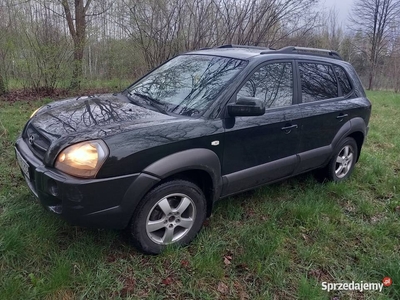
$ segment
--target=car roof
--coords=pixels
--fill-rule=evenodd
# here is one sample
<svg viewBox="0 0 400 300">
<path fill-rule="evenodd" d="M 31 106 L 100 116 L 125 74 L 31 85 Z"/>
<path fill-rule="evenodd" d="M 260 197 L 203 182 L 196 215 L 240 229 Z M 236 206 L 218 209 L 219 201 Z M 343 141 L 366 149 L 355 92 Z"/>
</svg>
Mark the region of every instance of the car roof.
<svg viewBox="0 0 400 300">
<path fill-rule="evenodd" d="M 277 50 L 264 47 L 241 45 L 224 45 L 219 47 L 202 49 L 186 53 L 189 54 L 210 55 L 228 57 L 237 59 L 248 60 L 253 58 L 257 59 L 266 60 L 282 58 L 312 58 L 319 60 L 332 59 L 343 61 L 338 53 L 334 51 L 325 49 L 309 48 L 289 46 Z"/>
<path fill-rule="evenodd" d="M 233 58 L 238 59 L 248 59 L 255 56 L 260 55 L 262 51 L 265 51 L 266 49 L 241 48 L 240 48 L 212 48 L 208 49 L 203 49 L 186 53 L 189 54 L 195 54 L 208 55 L 221 56 Z"/>
</svg>

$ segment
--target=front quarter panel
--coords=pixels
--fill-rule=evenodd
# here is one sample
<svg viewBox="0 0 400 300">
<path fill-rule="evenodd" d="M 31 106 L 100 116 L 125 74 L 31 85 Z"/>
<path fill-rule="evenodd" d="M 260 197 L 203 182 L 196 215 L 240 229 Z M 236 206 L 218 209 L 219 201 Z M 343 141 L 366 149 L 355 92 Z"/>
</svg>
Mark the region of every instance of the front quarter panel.
<svg viewBox="0 0 400 300">
<path fill-rule="evenodd" d="M 143 172 L 142 171 L 146 168 L 157 161 L 175 153 L 196 148 L 207 149 L 215 154 L 220 161 L 222 159 L 223 137 L 222 120 L 188 119 L 180 119 L 175 122 L 167 122 L 154 126 L 138 128 L 116 135 L 104 138 L 104 139 L 110 150 L 110 156 L 96 177 L 100 178 L 117 176 Z M 219 144 L 213 147 L 212 142 Z"/>
</svg>

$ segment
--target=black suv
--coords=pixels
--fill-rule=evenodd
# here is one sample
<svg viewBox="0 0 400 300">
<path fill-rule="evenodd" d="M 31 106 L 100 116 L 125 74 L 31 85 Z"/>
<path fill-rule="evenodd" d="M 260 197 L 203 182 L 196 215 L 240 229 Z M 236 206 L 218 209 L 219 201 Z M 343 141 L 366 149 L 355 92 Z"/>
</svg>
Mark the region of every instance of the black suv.
<svg viewBox="0 0 400 300">
<path fill-rule="evenodd" d="M 350 175 L 358 158 L 367 133 L 371 107 L 355 70 L 335 52 L 327 50 L 292 47 L 275 50 L 258 47 L 227 45 L 188 53 L 173 58 L 143 77 L 119 94 L 75 98 L 56 102 L 43 106 L 32 115 L 15 144 L 16 157 L 29 187 L 45 207 L 76 225 L 121 229 L 129 228 L 136 246 L 146 253 L 158 253 L 168 244 L 187 244 L 196 236 L 206 217 L 210 215 L 214 202 L 218 199 L 318 168 L 328 180 L 341 181 Z"/>
</svg>

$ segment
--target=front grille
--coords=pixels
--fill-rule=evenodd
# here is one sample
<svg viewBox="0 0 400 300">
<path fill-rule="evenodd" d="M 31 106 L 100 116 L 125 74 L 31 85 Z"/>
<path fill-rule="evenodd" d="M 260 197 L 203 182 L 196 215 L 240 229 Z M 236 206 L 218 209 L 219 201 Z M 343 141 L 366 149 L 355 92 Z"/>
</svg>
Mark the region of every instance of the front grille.
<svg viewBox="0 0 400 300">
<path fill-rule="evenodd" d="M 36 156 L 42 160 L 43 160 L 44 157 L 50 145 L 50 141 L 38 130 L 31 124 L 29 124 L 25 131 L 24 136 L 23 136 L 25 141 L 28 145 L 30 149 Z"/>
</svg>

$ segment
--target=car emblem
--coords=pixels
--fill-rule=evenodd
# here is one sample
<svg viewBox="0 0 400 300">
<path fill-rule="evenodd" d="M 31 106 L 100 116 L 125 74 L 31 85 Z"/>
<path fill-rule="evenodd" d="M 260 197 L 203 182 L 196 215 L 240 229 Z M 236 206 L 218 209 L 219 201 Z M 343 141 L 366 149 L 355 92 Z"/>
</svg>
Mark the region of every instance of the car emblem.
<svg viewBox="0 0 400 300">
<path fill-rule="evenodd" d="M 29 138 L 29 143 L 30 145 L 34 145 L 34 143 L 35 137 L 32 135 L 30 135 Z"/>
</svg>

